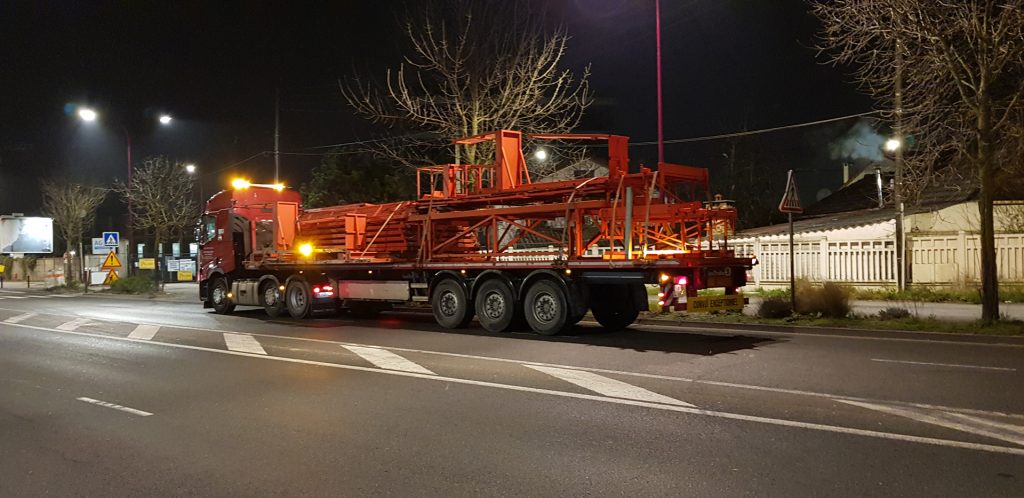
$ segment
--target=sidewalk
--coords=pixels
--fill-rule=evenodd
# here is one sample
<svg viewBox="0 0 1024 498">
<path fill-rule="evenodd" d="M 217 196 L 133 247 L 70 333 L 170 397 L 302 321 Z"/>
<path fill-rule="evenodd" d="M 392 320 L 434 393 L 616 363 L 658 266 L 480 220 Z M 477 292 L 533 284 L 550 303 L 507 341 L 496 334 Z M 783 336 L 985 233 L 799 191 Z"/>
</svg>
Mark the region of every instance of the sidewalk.
<svg viewBox="0 0 1024 498">
<path fill-rule="evenodd" d="M 850 302 L 852 310 L 856 313 L 867 315 L 877 314 L 880 310 L 891 307 L 898 307 L 907 309 L 911 314 L 923 318 L 935 317 L 933 318 L 944 321 L 972 321 L 981 319 L 981 305 L 962 303 L 938 303 L 903 301 L 893 301 L 855 300 Z M 1016 320 L 1024 320 L 1024 304 L 1020 303 L 1007 304 L 1000 303 L 1000 313 Z M 761 299 L 756 297 L 749 297 L 749 303 L 744 309 L 744 314 L 751 315 L 756 314 Z"/>
</svg>

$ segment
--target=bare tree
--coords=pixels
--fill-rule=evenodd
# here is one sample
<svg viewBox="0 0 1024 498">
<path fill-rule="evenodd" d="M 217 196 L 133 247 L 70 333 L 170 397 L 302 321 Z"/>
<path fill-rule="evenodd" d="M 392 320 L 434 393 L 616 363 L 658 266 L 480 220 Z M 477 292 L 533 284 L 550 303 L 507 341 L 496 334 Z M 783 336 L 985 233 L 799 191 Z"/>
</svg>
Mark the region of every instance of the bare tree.
<svg viewBox="0 0 1024 498">
<path fill-rule="evenodd" d="M 193 199 L 194 176 L 186 173 L 184 164 L 161 156 L 144 159 L 141 166 L 134 169 L 130 185 L 118 184 L 117 191 L 126 201 L 130 199 L 130 208 L 134 223 L 134 228 L 152 233 L 155 247 L 159 248 L 168 236 L 179 233 L 195 221 L 198 209 Z"/>
<path fill-rule="evenodd" d="M 1011 174 L 1009 162 L 998 160 L 1013 143 L 1021 127 L 1024 88 L 1024 0 L 838 0 L 817 2 L 811 8 L 824 24 L 821 47 L 835 63 L 854 65 L 858 83 L 877 100 L 883 112 L 894 121 L 897 135 L 914 137 L 914 147 L 907 151 L 902 179 L 897 179 L 897 195 L 912 200 L 928 185 L 945 183 L 979 189 L 983 320 L 987 325 L 998 319 L 998 283 L 995 250 L 993 202 L 1000 181 Z"/>
<path fill-rule="evenodd" d="M 426 7 L 422 14 L 409 17 L 404 26 L 404 34 L 412 49 L 398 69 L 387 69 L 384 85 L 375 85 L 365 80 L 339 83 L 344 98 L 363 117 L 392 128 L 420 132 L 405 138 L 411 146 L 401 147 L 386 141 L 377 142 L 376 151 L 411 165 L 437 162 L 439 148 L 447 149 L 452 139 L 503 129 L 514 129 L 526 132 L 563 133 L 575 128 L 593 99 L 588 85 L 589 65 L 578 79 L 570 70 L 559 68 L 570 38 L 563 28 L 547 33 L 534 13 L 516 12 L 517 6 L 510 3 L 480 3 L 456 2 L 454 8 Z M 473 144 L 454 147 L 455 162 L 478 163 L 487 159 L 491 151 Z M 429 152 L 415 155 L 410 150 Z"/>
<path fill-rule="evenodd" d="M 95 219 L 96 209 L 106 196 L 108 189 L 61 181 L 43 180 L 41 184 L 44 212 L 53 219 L 66 245 L 66 252 L 71 252 L 79 248 L 85 231 L 92 227 Z M 68 283 L 76 282 L 81 270 L 77 264 L 76 258 L 71 258 L 72 271 L 67 272 Z"/>
</svg>

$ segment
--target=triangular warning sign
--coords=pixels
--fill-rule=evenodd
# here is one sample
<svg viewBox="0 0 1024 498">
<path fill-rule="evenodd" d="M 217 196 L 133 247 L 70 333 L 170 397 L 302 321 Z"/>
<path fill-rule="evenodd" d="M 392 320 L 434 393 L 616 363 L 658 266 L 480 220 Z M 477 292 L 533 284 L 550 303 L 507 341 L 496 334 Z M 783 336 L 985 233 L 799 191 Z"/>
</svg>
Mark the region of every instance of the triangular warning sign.
<svg viewBox="0 0 1024 498">
<path fill-rule="evenodd" d="M 107 275 L 104 281 L 103 280 L 103 285 L 111 285 L 119 279 L 118 275 L 116 270 L 110 270 Z"/>
<path fill-rule="evenodd" d="M 110 270 L 121 267 L 121 263 L 114 252 L 115 251 L 111 251 L 106 258 L 101 266 L 101 270 Z"/>
<path fill-rule="evenodd" d="M 787 184 L 785 193 L 779 205 L 779 211 L 786 213 L 793 213 L 798 214 L 804 212 L 798 195 L 798 191 L 792 169 L 788 171 Z"/>
</svg>

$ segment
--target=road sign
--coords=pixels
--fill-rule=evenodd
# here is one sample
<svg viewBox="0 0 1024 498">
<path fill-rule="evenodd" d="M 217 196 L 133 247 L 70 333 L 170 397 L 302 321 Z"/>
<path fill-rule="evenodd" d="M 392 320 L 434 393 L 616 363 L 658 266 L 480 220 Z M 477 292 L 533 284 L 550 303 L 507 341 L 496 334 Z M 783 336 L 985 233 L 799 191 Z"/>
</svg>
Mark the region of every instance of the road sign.
<svg viewBox="0 0 1024 498">
<path fill-rule="evenodd" d="M 102 285 L 111 285 L 119 279 L 118 275 L 116 270 L 110 270 L 104 280 Z"/>
<path fill-rule="evenodd" d="M 792 169 L 788 171 L 787 184 L 785 193 L 779 205 L 779 211 L 785 213 L 790 213 L 799 214 L 803 212 L 803 209 L 798 195 L 798 191 Z"/>
<path fill-rule="evenodd" d="M 184 281 L 191 281 L 193 278 L 193 271 L 177 271 L 177 279 L 179 282 Z"/>
<path fill-rule="evenodd" d="M 122 267 L 121 263 L 115 253 L 111 250 L 108 254 L 106 258 L 101 266 L 101 270 L 111 270 Z"/>
<path fill-rule="evenodd" d="M 103 232 L 102 237 L 104 246 L 111 247 L 117 247 L 119 244 L 119 232 Z"/>
<path fill-rule="evenodd" d="M 155 269 L 155 258 L 140 258 L 139 261 L 139 269 L 148 269 L 150 270 Z"/>
<path fill-rule="evenodd" d="M 0 274 L 4 273 L 6 270 L 6 269 L 5 265 L 1 264 L 0 265 Z"/>
</svg>

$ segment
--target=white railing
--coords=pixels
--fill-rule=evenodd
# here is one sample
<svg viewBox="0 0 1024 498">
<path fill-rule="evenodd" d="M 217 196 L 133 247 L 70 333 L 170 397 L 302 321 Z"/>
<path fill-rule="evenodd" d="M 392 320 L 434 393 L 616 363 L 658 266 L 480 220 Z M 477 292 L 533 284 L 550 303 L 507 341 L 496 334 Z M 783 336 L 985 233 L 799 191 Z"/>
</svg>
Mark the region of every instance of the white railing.
<svg viewBox="0 0 1024 498">
<path fill-rule="evenodd" d="M 886 240 L 832 241 L 823 238 L 818 240 L 799 240 L 794 242 L 794 273 L 797 278 L 804 278 L 816 283 L 828 281 L 855 285 L 878 286 L 896 285 L 895 264 L 895 242 Z M 732 245 L 738 255 L 757 257 L 759 263 L 752 272 L 754 287 L 788 285 L 790 276 L 789 249 L 788 241 L 762 241 L 756 240 L 734 241 Z"/>
</svg>

